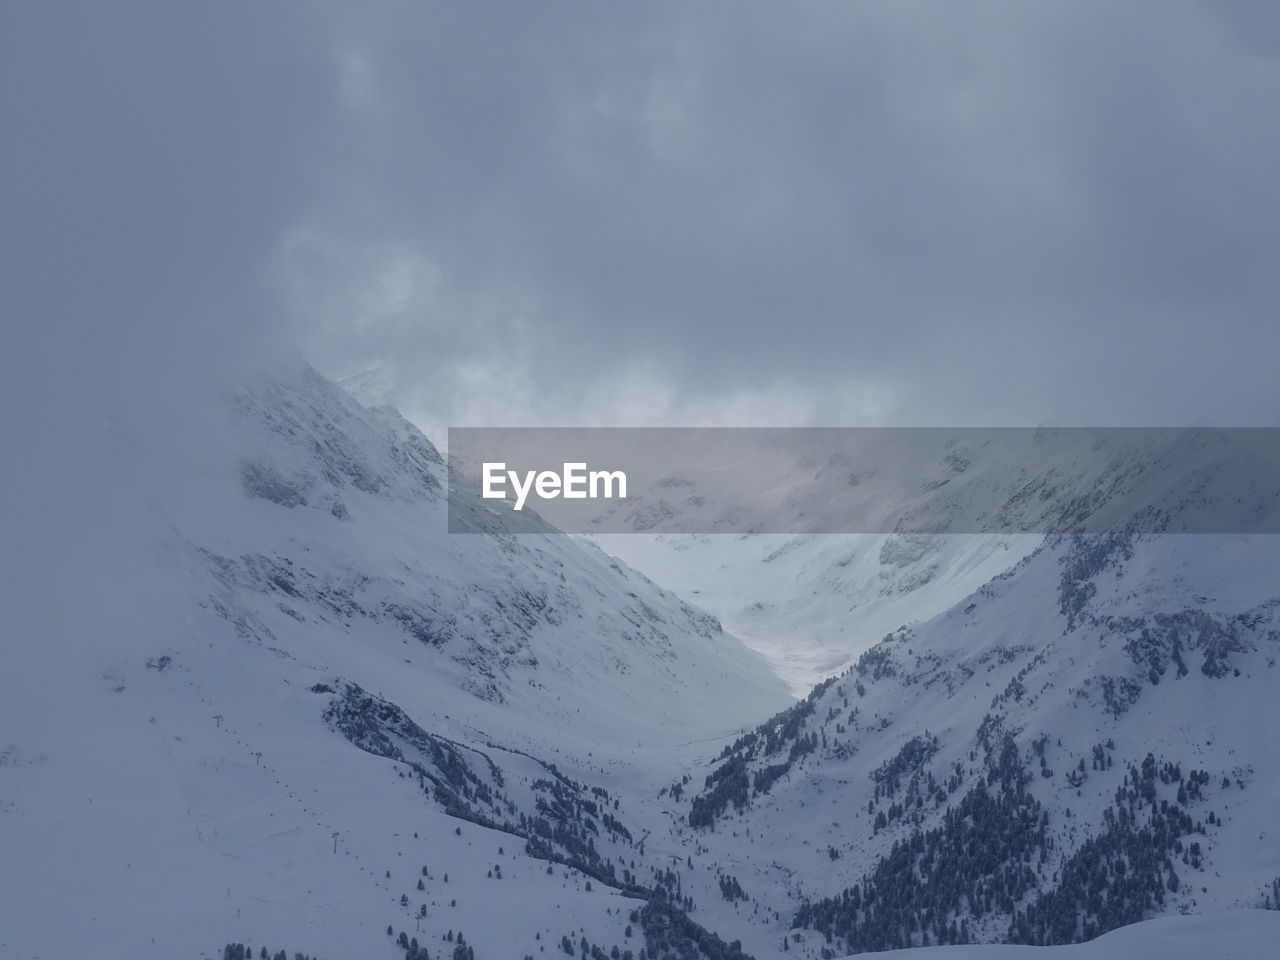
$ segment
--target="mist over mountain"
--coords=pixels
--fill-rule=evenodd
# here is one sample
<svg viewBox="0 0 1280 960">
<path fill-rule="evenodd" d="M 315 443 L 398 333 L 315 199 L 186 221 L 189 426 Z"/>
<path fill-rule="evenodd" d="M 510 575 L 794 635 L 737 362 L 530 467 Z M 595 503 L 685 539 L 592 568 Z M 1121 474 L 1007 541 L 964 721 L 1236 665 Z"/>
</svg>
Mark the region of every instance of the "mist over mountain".
<svg viewBox="0 0 1280 960">
<path fill-rule="evenodd" d="M 800 4 L 224 3 L 116 2 L 0 5 L 0 960 L 97 957 L 138 960 L 683 960 L 1274 958 L 1280 937 L 1277 536 L 1280 499 L 1265 456 L 1238 469 L 1195 440 L 1221 427 L 1276 427 L 1280 240 L 1280 7 L 1255 0 Z M 493 500 L 449 493 L 446 428 L 1038 428 L 1175 427 L 1192 445 L 1154 450 L 1154 474 L 1127 457 L 1023 461 L 979 444 L 878 465 L 838 456 L 794 457 L 764 500 L 780 526 L 742 523 L 751 476 L 734 486 L 669 455 L 644 496 L 596 505 L 616 536 L 530 509 L 515 530 Z M 861 504 L 878 534 L 811 536 Z"/>
<path fill-rule="evenodd" d="M 8 896 L 2 946 L 15 957 L 81 950 L 103 942 L 130 955 L 234 955 L 239 945 L 320 956 L 536 956 L 545 950 L 656 957 L 837 956 L 856 951 L 970 942 L 1070 943 L 1153 917 L 1274 905 L 1280 839 L 1270 829 L 1280 759 L 1265 729 L 1280 648 L 1272 537 L 623 537 L 648 577 L 585 540 L 556 533 L 447 535 L 442 457 L 425 437 L 390 407 L 367 408 L 299 361 L 279 361 L 235 380 L 203 419 L 201 442 L 157 458 L 146 421 L 129 424 L 117 467 L 94 474 L 103 497 L 74 511 L 113 508 L 77 541 L 60 540 L 61 568 L 15 609 L 3 694 L 4 845 L 23 882 Z"/>
</svg>

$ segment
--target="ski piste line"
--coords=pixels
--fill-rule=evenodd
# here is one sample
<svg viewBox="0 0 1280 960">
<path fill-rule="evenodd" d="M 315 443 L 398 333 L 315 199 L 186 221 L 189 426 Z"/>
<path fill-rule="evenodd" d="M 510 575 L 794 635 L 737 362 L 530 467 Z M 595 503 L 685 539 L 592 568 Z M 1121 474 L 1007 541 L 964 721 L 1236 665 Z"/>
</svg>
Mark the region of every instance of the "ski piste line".
<svg viewBox="0 0 1280 960">
<path fill-rule="evenodd" d="M 336 829 L 334 824 L 320 812 L 311 808 L 301 799 L 301 795 L 286 781 L 285 776 L 274 764 L 266 760 L 266 753 L 260 750 L 255 754 L 251 749 L 250 756 L 254 756 L 256 764 L 273 776 L 276 784 L 283 788 L 285 797 L 293 802 L 319 826 L 332 834 L 342 835 L 348 831 Z M 341 849 L 334 852 L 359 865 L 359 870 L 368 874 L 376 889 L 392 894 L 390 886 L 382 882 L 385 878 L 378 875 L 364 866 L 361 856 L 344 844 Z M 208 691 L 201 683 L 193 678 L 192 671 L 183 663 L 179 667 L 187 674 L 187 682 L 200 696 L 201 702 L 210 707 L 214 707 Z M 222 714 L 222 719 L 214 725 L 216 730 L 223 730 L 234 739 L 238 745 L 247 748 L 253 747 L 238 730 L 233 731 L 226 715 Z M 409 912 L 405 915 L 416 921 L 420 919 L 416 913 Z M 402 909 L 398 897 L 391 900 L 395 907 Z"/>
</svg>

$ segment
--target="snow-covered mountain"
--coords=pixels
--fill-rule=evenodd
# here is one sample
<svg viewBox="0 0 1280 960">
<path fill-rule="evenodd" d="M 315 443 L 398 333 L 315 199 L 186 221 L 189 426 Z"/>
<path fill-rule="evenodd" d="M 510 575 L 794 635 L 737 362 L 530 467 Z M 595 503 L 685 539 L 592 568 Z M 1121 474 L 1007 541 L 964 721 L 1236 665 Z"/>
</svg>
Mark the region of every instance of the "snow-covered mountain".
<svg viewBox="0 0 1280 960">
<path fill-rule="evenodd" d="M 730 630 L 768 658 L 797 694 L 846 667 L 888 631 L 937 616 L 1038 547 L 1044 532 L 1277 530 L 1277 455 L 1273 430 L 1173 430 L 885 430 L 875 431 L 797 431 L 797 441 L 786 445 L 772 432 L 712 432 L 691 466 L 675 463 L 666 479 L 640 488 L 634 497 L 597 507 L 599 529 L 617 532 L 591 534 L 603 548 L 716 614 Z M 744 533 L 760 529 L 844 530 L 849 526 L 882 533 L 810 534 Z M 707 470 L 723 457 L 731 463 L 763 459 L 760 470 Z"/>
<path fill-rule="evenodd" d="M 1272 736 L 1280 602 L 1273 539 L 1222 536 L 745 538 L 626 538 L 640 573 L 586 540 L 554 533 L 447 535 L 442 467 L 436 448 L 390 408 L 367 408 L 303 365 L 282 365 L 246 379 L 202 426 L 177 436 L 111 432 L 83 455 L 84 483 L 57 478 L 77 522 L 13 559 L 30 596 L 11 616 L 0 688 L 0 844 L 11 881 L 0 904 L 0 953 L 21 959 L 89 952 L 134 957 L 268 956 L 515 958 L 548 954 L 660 958 L 813 957 L 939 940 L 1070 941 L 1151 916 L 1280 904 L 1280 837 L 1270 829 L 1280 785 Z M 1240 954 L 1274 936 L 1277 915 L 1230 914 L 1228 919 L 1167 918 L 1107 936 L 1066 955 L 1103 958 L 1169 944 L 1234 943 Z M 492 529 L 479 500 L 459 510 L 477 530 Z"/>
<path fill-rule="evenodd" d="M 1070 942 L 1160 913 L 1209 911 L 1274 902 L 1280 843 L 1272 822 L 1280 792 L 1280 757 L 1272 735 L 1280 642 L 1279 599 L 1273 575 L 1280 558 L 1275 537 L 1115 536 L 1055 537 L 941 615 L 893 632 L 863 653 L 849 670 L 818 685 L 805 700 L 734 742 L 684 789 L 690 833 L 723 867 L 722 848 L 738 855 L 737 883 L 762 903 L 789 905 L 799 941 L 836 955 L 849 951 L 966 941 Z M 743 854 L 737 837 L 765 838 Z"/>
<path fill-rule="evenodd" d="M 1279 903 L 1280 838 L 1266 828 L 1280 791 L 1268 728 L 1274 726 L 1277 642 L 1276 537 L 1216 535 L 695 535 L 595 535 L 593 540 L 714 612 L 800 691 L 801 702 L 728 746 L 677 791 L 694 843 L 743 891 L 754 916 L 765 906 L 795 924 L 791 948 L 825 953 L 966 940 L 1066 943 L 1153 915 Z M 1169 481 L 1159 524 L 1176 530 L 1183 519 L 1251 482 L 1208 462 L 1168 451 L 1154 461 Z M 1045 511 L 1070 503 L 1114 513 L 1118 530 L 1125 527 L 1126 492 L 1121 484 L 1094 488 L 1088 474 L 1054 471 L 1017 477 Z M 932 485 L 912 502 L 923 515 L 999 513 L 1010 494 L 996 479 L 961 489 Z M 669 501 L 656 527 L 676 531 L 691 520 Z M 974 454 L 961 472 L 996 478 Z M 715 510 L 701 495 L 690 509 Z"/>
<path fill-rule="evenodd" d="M 106 512 L 65 551 L 43 612 L 17 624 L 0 682 L 0 834 L 8 871 L 18 877 L 0 905 L 0 953 L 34 958 L 109 947 L 109 956 L 211 956 L 230 940 L 333 957 L 405 956 L 385 930 L 406 931 L 438 957 L 462 929 L 479 956 L 521 956 L 565 935 L 623 944 L 629 917 L 664 880 L 639 850 L 666 815 L 634 807 L 655 781 L 668 782 L 706 739 L 725 736 L 789 701 L 783 683 L 712 618 L 588 545 L 554 534 L 515 537 L 446 535 L 441 457 L 415 429 L 389 409 L 368 410 L 306 367 L 285 365 L 247 380 L 201 437 L 148 439 L 184 450 L 180 457 L 150 457 L 136 437 L 117 441 L 123 473 L 96 463 Z M 492 922 L 492 910 L 515 898 L 501 925 Z"/>
</svg>

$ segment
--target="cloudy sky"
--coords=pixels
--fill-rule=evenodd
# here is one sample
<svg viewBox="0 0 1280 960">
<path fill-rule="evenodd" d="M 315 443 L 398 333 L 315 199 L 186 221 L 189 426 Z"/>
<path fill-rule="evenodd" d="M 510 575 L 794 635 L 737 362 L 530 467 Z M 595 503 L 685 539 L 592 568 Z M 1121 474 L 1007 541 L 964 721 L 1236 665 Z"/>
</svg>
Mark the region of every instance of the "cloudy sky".
<svg viewBox="0 0 1280 960">
<path fill-rule="evenodd" d="M 7 3 L 0 5 L 0 231 L 6 382 L 82 411 L 91 383 L 126 383 L 145 397 L 181 388 L 211 366 L 295 344 L 329 376 L 356 374 L 434 433 L 446 424 L 1216 424 L 1277 423 L 1280 283 L 1280 5 L 1259 2 L 898 2 L 874 3 Z"/>
</svg>

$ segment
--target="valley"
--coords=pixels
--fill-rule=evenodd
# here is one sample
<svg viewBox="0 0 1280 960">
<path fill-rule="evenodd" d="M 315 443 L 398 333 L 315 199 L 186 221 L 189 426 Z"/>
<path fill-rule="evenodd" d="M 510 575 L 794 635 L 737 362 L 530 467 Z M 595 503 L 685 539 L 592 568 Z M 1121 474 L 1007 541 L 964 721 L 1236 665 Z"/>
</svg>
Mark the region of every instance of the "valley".
<svg viewBox="0 0 1280 960">
<path fill-rule="evenodd" d="M 1270 822 L 1280 790 L 1280 755 L 1267 727 L 1280 656 L 1280 601 L 1269 573 L 1280 559 L 1271 537 L 1142 535 L 1037 537 L 571 537 L 554 533 L 448 535 L 440 454 L 390 408 L 368 409 L 301 363 L 251 377 L 228 401 L 217 461 L 148 463 L 110 494 L 135 504 L 113 538 L 69 556 L 64 598 L 25 647 L 21 670 L 0 677 L 0 828 L 7 860 L 22 878 L 5 905 L 0 947 L 10 957 L 44 957 L 111 945 L 112 955 L 218 956 L 433 957 L 830 958 L 894 948 L 965 950 L 961 943 L 1092 944 L 1073 949 L 1092 957 L 1160 925 L 1233 915 L 1250 931 L 1280 916 L 1224 913 L 1275 905 L 1280 839 Z M 468 515 L 482 530 L 488 506 L 477 501 Z"/>
</svg>

